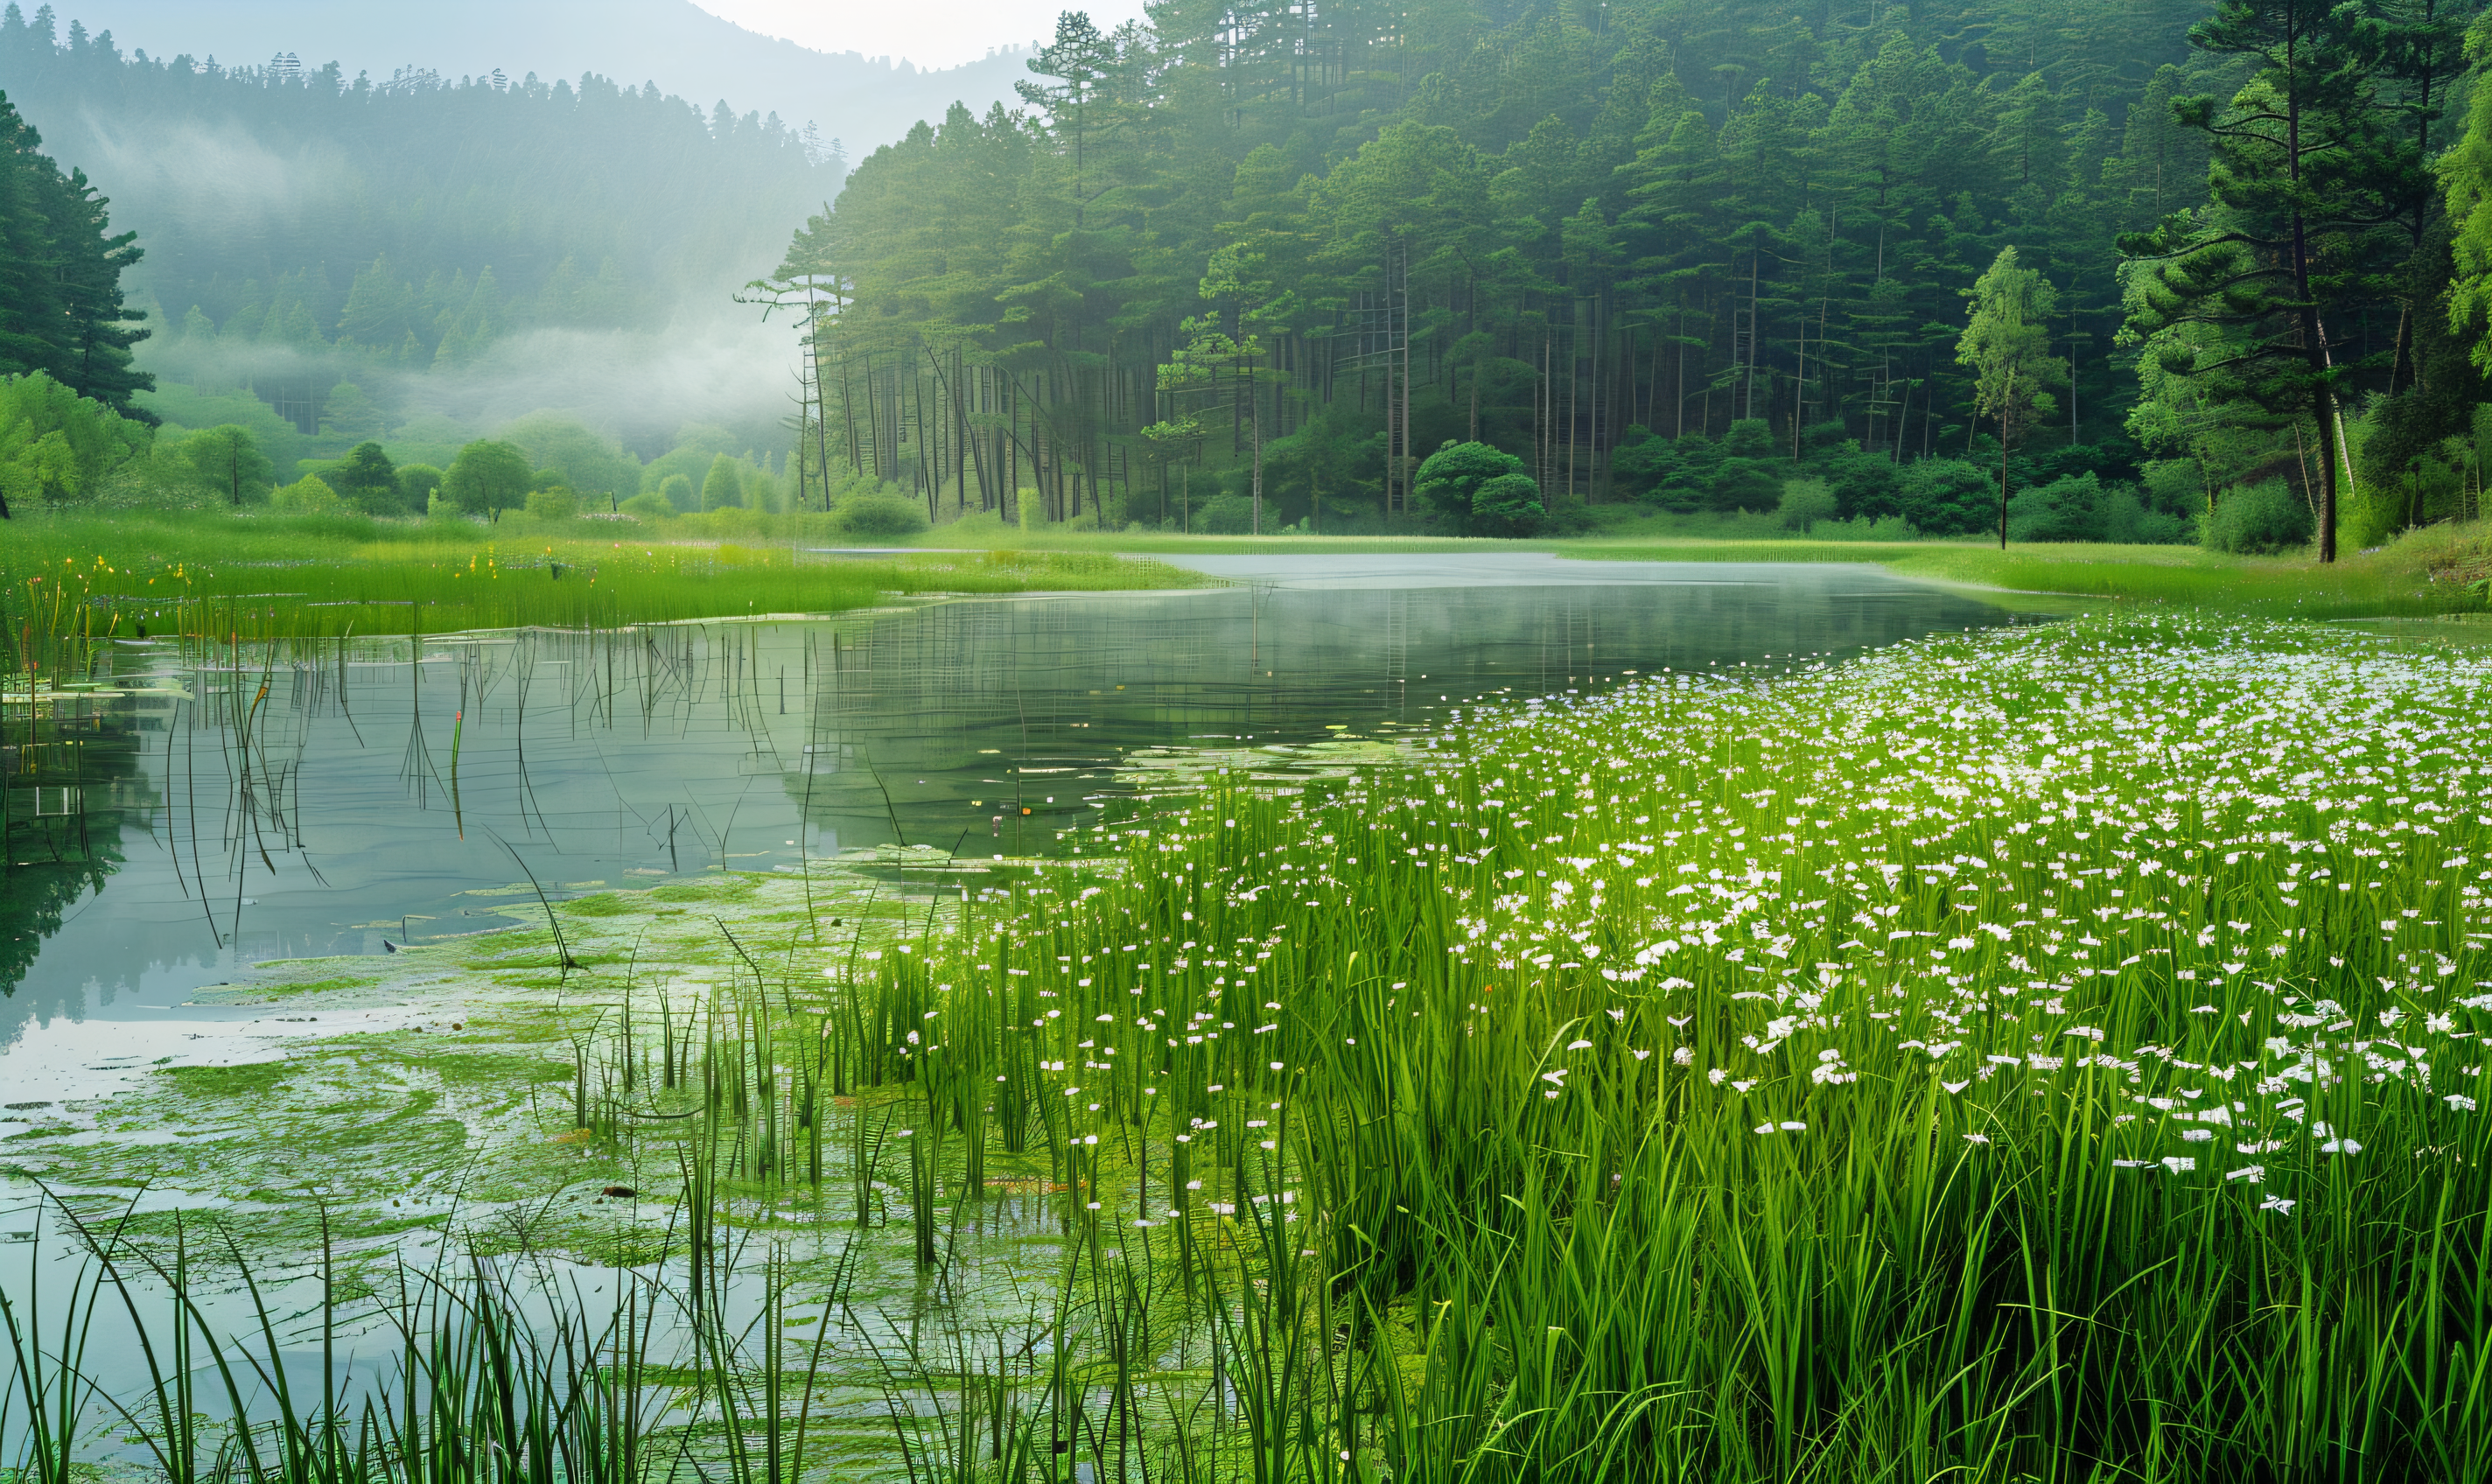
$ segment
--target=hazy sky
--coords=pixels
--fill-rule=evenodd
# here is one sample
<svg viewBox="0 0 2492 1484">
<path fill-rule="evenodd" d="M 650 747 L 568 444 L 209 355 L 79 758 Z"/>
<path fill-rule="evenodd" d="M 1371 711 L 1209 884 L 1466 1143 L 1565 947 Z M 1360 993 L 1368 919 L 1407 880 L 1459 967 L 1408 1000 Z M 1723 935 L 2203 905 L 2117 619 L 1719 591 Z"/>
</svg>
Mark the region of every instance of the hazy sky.
<svg viewBox="0 0 2492 1484">
<path fill-rule="evenodd" d="M 946 67 L 980 58 L 1000 45 L 1024 44 L 1052 35 L 1058 13 L 1068 9 L 1085 10 L 1102 30 L 1142 15 L 1143 0 L 1100 0 L 1096 3 L 1061 0 L 888 0 L 879 4 L 855 0 L 695 0 L 702 9 L 755 31 L 823 50 L 904 57 L 921 66 Z"/>
</svg>

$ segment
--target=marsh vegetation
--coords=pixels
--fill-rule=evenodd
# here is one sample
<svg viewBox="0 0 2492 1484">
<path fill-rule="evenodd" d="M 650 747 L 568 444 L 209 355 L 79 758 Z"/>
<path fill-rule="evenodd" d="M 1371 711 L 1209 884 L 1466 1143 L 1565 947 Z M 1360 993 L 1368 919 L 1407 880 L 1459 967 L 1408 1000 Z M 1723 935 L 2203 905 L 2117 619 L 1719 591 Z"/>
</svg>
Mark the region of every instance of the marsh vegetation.
<svg viewBox="0 0 2492 1484">
<path fill-rule="evenodd" d="M 1053 866 L 925 848 L 527 909 L 512 934 L 417 953 L 399 970 L 504 986 L 489 1019 L 542 1068 L 499 1137 L 571 1172 L 534 1227 L 435 1214 L 430 1259 L 366 1244 L 337 1291 L 359 1334 L 392 1313 L 398 1261 L 431 1262 L 425 1356 L 533 1325 L 547 1426 L 500 1455 L 550 1472 L 1062 1478 L 2062 1476 L 2467 1476 L 2483 1458 L 2478 1336 L 2487 907 L 2480 649 L 2217 617 L 2128 617 L 1926 638 L 1837 663 L 1801 654 L 1627 677 L 1604 693 L 1472 700 L 1364 766 L 1295 770 L 1220 755 L 1149 769 L 1149 797 L 1066 834 Z M 387 1411 L 320 1397 L 276 1434 L 398 1478 L 446 1468 Z M 23 1330 L 20 1374 L 53 1377 L 53 1450 L 149 1389 L 80 1390 L 51 1334 Z M 161 1304 L 171 1217 L 95 1226 L 97 1247 Z M 193 1369 L 310 1341 L 193 1323 Z M 581 1462 L 556 1415 L 595 1420 L 602 1462 Z M 249 1473 L 236 1427 L 198 1455 Z"/>
</svg>

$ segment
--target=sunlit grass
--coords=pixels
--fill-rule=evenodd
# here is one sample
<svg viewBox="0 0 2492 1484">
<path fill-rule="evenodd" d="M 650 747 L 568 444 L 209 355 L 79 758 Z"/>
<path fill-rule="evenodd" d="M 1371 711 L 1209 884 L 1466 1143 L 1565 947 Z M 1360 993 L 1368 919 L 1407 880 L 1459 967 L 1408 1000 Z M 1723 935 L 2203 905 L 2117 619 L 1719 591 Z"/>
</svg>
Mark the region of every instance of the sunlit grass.
<svg viewBox="0 0 2492 1484">
<path fill-rule="evenodd" d="M 922 594 L 1140 589 L 1200 585 L 1197 576 L 1104 552 L 930 552 L 880 557 L 818 554 L 801 537 L 751 544 L 668 544 L 650 534 L 592 522 L 490 527 L 467 522 L 381 522 L 352 519 L 125 515 L 112 518 L 51 517 L 15 520 L 0 532 L 0 607 L 14 640 L 180 634 L 240 639 L 541 625 L 578 627 L 761 614 L 835 612 Z"/>
<path fill-rule="evenodd" d="M 929 947 L 929 1064 L 1034 1042 L 1069 1141 L 1201 1142 L 1295 1192 L 1319 1289 L 1409 1336 L 1390 1398 L 1342 1369 L 1313 1368 L 1322 1431 L 1296 1463 L 1368 1446 L 1401 1477 L 2041 1476 L 2479 1475 L 2492 1458 L 2480 1261 L 2492 1240 L 2481 1035 L 2492 1027 L 2484 660 L 2295 627 L 2106 620 L 1904 645 L 1850 666 L 1665 676 L 1610 697 L 1484 710 L 1371 785 L 1272 799 L 1243 787 L 1091 838 L 1123 864 L 1113 877 Z M 1130 1196 L 1100 1221 L 1191 1220 Z"/>
<path fill-rule="evenodd" d="M 738 1343 L 687 1372 L 720 1397 L 767 1378 L 766 1427 L 809 1420 L 816 1366 L 870 1361 L 895 1444 L 888 1475 L 1209 1479 L 2478 1478 L 2490 1471 L 2492 1182 L 2482 1115 L 2492 1004 L 2492 658 L 2477 649 L 2187 610 L 2178 603 L 2033 628 L 1933 638 L 1836 665 L 1806 656 L 1619 680 L 1614 693 L 1461 706 L 1438 734 L 1348 780 L 1215 771 L 1066 841 L 1067 864 L 983 890 L 965 874 L 862 935 L 813 896 L 751 917 L 683 1007 L 630 998 L 657 948 L 619 896 L 566 907 L 612 940 L 605 956 L 552 938 L 529 961 L 549 1002 L 605 1004 L 561 1065 L 573 1094 L 551 1130 L 681 1203 L 694 1312 L 733 1273 L 736 1231 L 852 1230 L 928 1275 L 906 1331 L 824 1289 L 814 1347 Z M 1041 1206 L 1062 1283 L 1024 1318 L 977 1309 L 976 1222 L 1007 1190 Z M 722 1476 L 772 1484 L 731 1428 L 702 1435 Z"/>
<path fill-rule="evenodd" d="M 2266 617 L 2418 616 L 2486 609 L 2484 593 L 2471 586 L 2492 556 L 2492 530 L 2479 523 L 2418 531 L 2379 551 L 2349 554 L 2326 566 L 2308 556 L 2235 557 L 2191 547 L 2145 547 L 2082 544 L 2017 545 L 2004 550 L 1982 543 L 1673 542 L 1587 542 L 1568 546 L 1567 554 L 1590 558 L 1662 560 L 1874 562 L 1901 576 L 1974 588 L 2011 608 L 2066 608 L 2064 599 L 2207 608 Z"/>
</svg>

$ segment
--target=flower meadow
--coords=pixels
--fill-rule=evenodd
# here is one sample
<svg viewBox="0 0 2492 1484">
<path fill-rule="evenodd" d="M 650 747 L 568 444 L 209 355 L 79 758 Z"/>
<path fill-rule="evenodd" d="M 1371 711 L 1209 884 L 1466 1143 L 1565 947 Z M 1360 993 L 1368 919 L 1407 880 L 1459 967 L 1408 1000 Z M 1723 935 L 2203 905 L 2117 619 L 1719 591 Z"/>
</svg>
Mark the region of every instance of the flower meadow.
<svg viewBox="0 0 2492 1484">
<path fill-rule="evenodd" d="M 2483 1477 L 2492 1466 L 2486 1357 L 2485 1032 L 2492 1031 L 2492 718 L 2487 657 L 2308 626 L 2156 616 L 1941 637 L 1837 663 L 1815 658 L 1631 678 L 1615 692 L 1466 709 L 1394 767 L 1300 790 L 1231 772 L 1201 795 L 1083 841 L 1110 868 L 1083 887 L 970 904 L 954 934 L 879 962 L 882 1003 L 908 989 L 915 1075 L 1012 1085 L 1014 1054 L 1036 1062 L 1036 1106 L 1085 1221 L 1119 1230 L 1248 1222 L 1243 1291 L 1300 1295 L 1243 1336 L 1235 1314 L 1202 1318 L 1274 1382 L 1263 1412 L 1247 1408 L 1257 1478 Z"/>
<path fill-rule="evenodd" d="M 512 1296 L 509 1210 L 460 1232 L 482 1278 L 432 1275 L 389 1322 L 405 1338 L 403 1418 L 298 1398 L 267 1465 L 193 1435 L 180 1356 L 131 1425 L 168 1476 L 641 1480 L 1412 1481 L 2466 1479 L 2492 1476 L 2486 1036 L 2492 1029 L 2492 651 L 2299 624 L 2163 613 L 1939 636 L 1869 652 L 1612 677 L 1603 691 L 1448 703 L 1443 725 L 1354 767 L 1321 749 L 1135 759 L 1136 799 L 1050 860 L 990 861 L 930 848 L 549 903 L 537 927 L 396 956 L 412 983 L 485 984 L 539 1072 L 525 1141 L 569 1195 L 513 1206 L 580 1266 L 553 1304 Z M 277 1324 L 233 1341 L 190 1305 L 173 1326 L 213 1356 L 236 1417 L 251 1406 L 230 1377 L 279 1352 Z M 91 1388 L 11 1327 L 26 1417 L 66 1416 Z M 68 1479 L 77 1425 L 38 1428 L 35 1473 Z M 415 1221 L 393 1200 L 335 1226 L 361 1240 Z M 337 1291 L 320 1262 L 324 1353 Z"/>
</svg>

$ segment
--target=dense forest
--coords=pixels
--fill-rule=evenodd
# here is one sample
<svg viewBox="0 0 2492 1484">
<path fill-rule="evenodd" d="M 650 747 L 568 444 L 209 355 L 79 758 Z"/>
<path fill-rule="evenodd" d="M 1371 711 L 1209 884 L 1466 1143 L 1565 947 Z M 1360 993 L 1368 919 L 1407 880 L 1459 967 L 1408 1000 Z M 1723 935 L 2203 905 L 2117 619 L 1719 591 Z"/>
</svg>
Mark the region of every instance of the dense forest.
<svg viewBox="0 0 2492 1484">
<path fill-rule="evenodd" d="M 800 217 L 835 193 L 844 166 L 833 142 L 783 123 L 585 75 L 578 81 L 401 74 L 382 80 L 292 62 L 247 68 L 123 52 L 109 34 L 57 26 L 49 5 L 27 15 L 14 2 L 0 12 L 0 89 L 47 133 L 54 157 L 80 164 L 112 197 L 114 217 L 147 251 L 126 286 L 157 320 L 148 364 L 175 380 L 245 379 L 306 433 L 314 431 L 329 389 L 345 380 L 385 403 L 408 371 L 461 368 L 511 333 L 540 327 L 659 332 L 684 312 L 715 317 Z"/>
<path fill-rule="evenodd" d="M 2325 524 L 2336 489 L 2360 538 L 2470 508 L 2476 372 L 2448 319 L 2453 227 L 2430 166 L 2466 157 L 2463 30 L 2477 7 L 2459 0 L 1665 0 L 1219 5 L 1172 0 L 1110 35 L 1068 14 L 1015 110 L 954 111 L 860 162 L 836 206 L 798 233 L 777 276 L 785 296 L 813 304 L 818 383 L 809 462 L 911 483 L 934 504 L 1004 510 L 1027 488 L 1050 518 L 1160 521 L 1190 495 L 1208 528 L 1378 525 L 1427 512 L 1421 460 L 1449 441 L 1480 441 L 1520 460 L 1558 526 L 1617 502 L 1685 513 L 1774 508 L 1797 473 L 1841 520 L 1902 520 L 1925 534 L 1988 530 L 2007 473 L 2021 535 L 2177 539 L 2238 490 L 2276 493 Z M 1976 292 L 2014 333 L 1973 345 L 1967 300 Z M 2026 368 L 2004 404 L 1995 382 L 2001 354 Z"/>
<path fill-rule="evenodd" d="M 1110 34 L 1067 12 L 1010 107 L 955 107 L 860 163 L 781 122 L 597 79 L 392 77 L 150 58 L 41 11 L 0 10 L 0 86 L 51 138 L 12 123 L 11 272 L 48 275 L 6 304 L 9 369 L 46 371 L 48 386 L 196 430 L 246 428 L 270 463 L 262 493 L 377 440 L 400 462 L 445 469 L 465 442 L 549 405 L 610 437 L 596 467 L 553 471 L 582 497 L 703 508 L 710 461 L 735 460 L 767 507 L 903 492 L 924 515 L 1190 529 L 1562 533 L 1630 519 L 1851 536 L 2198 542 L 2233 551 L 2373 545 L 2409 526 L 2480 513 L 2492 276 L 2492 91 L 2472 85 L 2492 39 L 2474 0 L 1859 0 L 1429 1 L 1409 9 L 1170 0 Z M 713 335 L 740 299 L 809 329 L 791 445 L 768 347 Z M 119 433 L 53 472 L 13 475 L 20 490 L 106 488 Z M 741 376 L 732 414 L 692 401 Z M 458 408 L 430 394 L 453 382 L 491 389 Z M 555 338 L 533 362 L 512 348 L 538 330 Z M 630 354 L 577 336 L 638 337 Z"/>
</svg>

